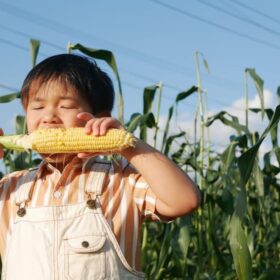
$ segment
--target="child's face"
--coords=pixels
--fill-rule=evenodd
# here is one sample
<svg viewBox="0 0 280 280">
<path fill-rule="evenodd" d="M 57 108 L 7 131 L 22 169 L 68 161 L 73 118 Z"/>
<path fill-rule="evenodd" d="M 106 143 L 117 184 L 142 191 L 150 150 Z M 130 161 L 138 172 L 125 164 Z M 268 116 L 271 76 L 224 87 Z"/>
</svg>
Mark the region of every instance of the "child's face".
<svg viewBox="0 0 280 280">
<path fill-rule="evenodd" d="M 40 128 L 58 128 L 81 127 L 85 125 L 84 121 L 77 118 L 77 114 L 81 112 L 91 112 L 90 106 L 88 105 L 86 101 L 81 98 L 73 87 L 69 86 L 63 82 L 55 80 L 51 80 L 46 84 L 42 85 L 39 89 L 29 100 L 26 110 L 26 116 L 27 128 L 29 133 Z"/>
</svg>

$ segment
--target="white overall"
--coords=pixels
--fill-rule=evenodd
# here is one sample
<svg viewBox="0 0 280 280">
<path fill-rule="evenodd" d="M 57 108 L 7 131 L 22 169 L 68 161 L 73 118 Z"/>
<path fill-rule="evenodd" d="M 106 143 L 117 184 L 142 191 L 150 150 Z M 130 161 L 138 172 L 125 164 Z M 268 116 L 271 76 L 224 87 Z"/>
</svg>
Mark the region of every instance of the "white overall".
<svg viewBox="0 0 280 280">
<path fill-rule="evenodd" d="M 19 210 L 14 222 L 12 233 L 7 245 L 6 255 L 3 261 L 3 265 L 2 280 L 56 280 L 69 279 L 73 280 L 104 279 L 144 279 L 144 273 L 135 271 L 131 268 L 124 257 L 117 241 L 110 227 L 102 213 L 100 205 L 100 197 L 105 176 L 110 166 L 108 163 L 94 163 L 92 184 L 86 184 L 85 191 L 88 195 L 89 199 L 84 202 L 71 205 L 61 206 L 33 207 L 28 207 L 28 202 L 32 193 L 32 188 L 37 171 L 29 171 L 34 173 L 29 182 L 20 186 L 15 193 L 15 203 L 19 206 Z"/>
</svg>

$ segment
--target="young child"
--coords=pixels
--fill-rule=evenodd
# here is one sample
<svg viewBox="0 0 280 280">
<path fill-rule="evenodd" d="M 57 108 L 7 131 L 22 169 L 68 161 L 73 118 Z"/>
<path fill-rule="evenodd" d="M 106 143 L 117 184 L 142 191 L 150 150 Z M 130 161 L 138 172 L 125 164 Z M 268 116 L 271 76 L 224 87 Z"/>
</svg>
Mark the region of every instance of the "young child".
<svg viewBox="0 0 280 280">
<path fill-rule="evenodd" d="M 38 168 L 14 172 L 4 177 L 0 182 L 0 252 L 2 259 L 2 280 L 48 280 L 73 279 L 77 280 L 98 279 L 141 279 L 145 276 L 140 271 L 140 225 L 144 218 L 169 220 L 193 211 L 200 204 L 200 194 L 193 182 L 180 168 L 154 148 L 136 138 L 135 146 L 119 151 L 123 159 L 117 163 L 100 160 L 96 154 L 63 154 L 41 155 L 43 159 Z M 84 127 L 86 134 L 103 135 L 111 128 L 122 128 L 121 123 L 111 116 L 114 98 L 114 92 L 111 80 L 95 63 L 82 56 L 70 54 L 63 54 L 47 58 L 32 69 L 25 79 L 22 88 L 22 103 L 25 111 L 28 132 L 43 128 L 55 128 Z M 0 158 L 4 151 L 0 148 Z"/>
</svg>

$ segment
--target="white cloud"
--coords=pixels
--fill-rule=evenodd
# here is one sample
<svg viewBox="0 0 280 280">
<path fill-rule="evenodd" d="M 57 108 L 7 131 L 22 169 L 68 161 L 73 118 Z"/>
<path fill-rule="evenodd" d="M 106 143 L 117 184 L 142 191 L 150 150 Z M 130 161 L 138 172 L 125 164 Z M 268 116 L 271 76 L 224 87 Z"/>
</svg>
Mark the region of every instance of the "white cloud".
<svg viewBox="0 0 280 280">
<path fill-rule="evenodd" d="M 235 130 L 217 120 L 210 127 L 210 136 L 211 144 L 216 144 L 216 150 L 220 151 L 224 150 L 227 146 L 230 140 L 229 139 L 230 135 L 237 134 Z M 179 110 L 177 118 L 177 121 L 175 121 L 175 116 L 170 124 L 170 134 L 175 134 L 181 131 L 185 131 L 190 142 L 193 142 L 194 138 L 194 125 L 193 116 L 186 112 L 179 113 L 181 112 Z M 226 107 L 221 110 L 226 111 L 227 113 L 238 117 L 240 123 L 245 125 L 245 103 L 244 98 L 240 98 L 232 103 L 230 106 Z M 251 132 L 258 131 L 260 135 L 268 124 L 268 120 L 266 115 L 262 121 L 260 113 L 254 113 L 249 111 L 248 121 L 249 123 L 249 129 Z M 265 108 L 274 108 L 276 104 L 276 98 L 267 88 L 264 92 L 264 100 Z M 249 99 L 249 108 L 260 108 L 260 103 L 259 96 L 255 95 L 253 98 Z M 270 149 L 270 143 L 268 140 L 262 144 L 260 151 L 262 155 Z M 167 120 L 167 116 L 161 116 L 159 124 L 161 131 L 165 129 L 165 125 Z M 218 113 L 218 111 L 210 111 L 207 115 L 212 116 Z M 197 138 L 200 134 L 200 129 L 198 121 L 197 130 Z M 163 133 L 161 132 L 159 135 L 159 144 Z M 207 139 L 207 134 L 205 130 L 205 139 Z"/>
</svg>

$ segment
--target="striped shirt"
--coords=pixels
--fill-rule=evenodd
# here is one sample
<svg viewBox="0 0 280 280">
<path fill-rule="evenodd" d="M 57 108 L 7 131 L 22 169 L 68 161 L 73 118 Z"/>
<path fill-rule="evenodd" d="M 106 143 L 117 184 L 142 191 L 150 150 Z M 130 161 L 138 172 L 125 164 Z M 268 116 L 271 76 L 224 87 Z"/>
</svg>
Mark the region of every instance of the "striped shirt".
<svg viewBox="0 0 280 280">
<path fill-rule="evenodd" d="M 130 165 L 125 160 L 116 162 L 112 162 L 104 183 L 101 198 L 101 205 L 103 213 L 116 237 L 121 249 L 129 264 L 135 269 L 140 270 L 140 255 L 141 223 L 144 218 L 148 218 L 154 220 L 160 220 L 155 211 L 155 207 L 156 197 L 147 183 L 141 175 Z M 85 166 L 91 168 L 95 159 L 85 160 L 74 158 L 70 163 L 66 165 L 62 173 L 51 164 L 43 161 L 38 168 L 37 175 L 32 191 L 32 196 L 27 207 L 53 206 L 64 205 L 78 203 L 87 200 L 88 197 L 84 190 L 85 184 L 91 179 L 88 170 Z M 14 192 L 29 174 L 28 170 L 17 171 L 7 175 L 0 180 L 0 255 L 4 257 L 7 242 L 13 231 L 13 221 L 18 209 L 14 202 Z"/>
</svg>

